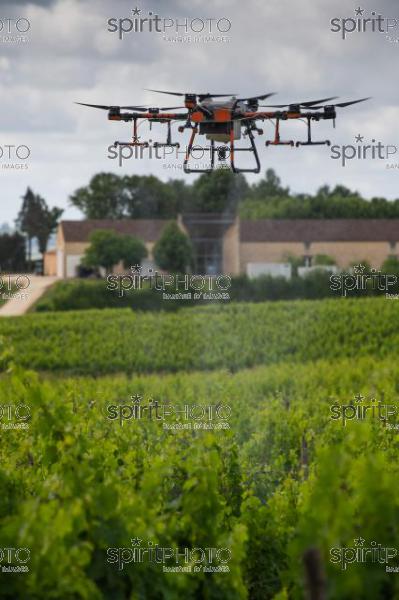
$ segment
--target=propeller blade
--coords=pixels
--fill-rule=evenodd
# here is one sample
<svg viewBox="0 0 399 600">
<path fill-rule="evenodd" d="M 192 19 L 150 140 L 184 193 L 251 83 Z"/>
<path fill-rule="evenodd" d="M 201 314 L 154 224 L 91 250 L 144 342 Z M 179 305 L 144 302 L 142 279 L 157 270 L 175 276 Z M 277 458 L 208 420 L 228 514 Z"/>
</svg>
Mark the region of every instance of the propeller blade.
<svg viewBox="0 0 399 600">
<path fill-rule="evenodd" d="M 351 101 L 329 105 L 328 106 L 338 107 L 341 108 L 366 101 L 372 98 L 370 97 L 366 98 L 360 99 L 359 100 Z M 312 106 L 308 108 L 311 110 L 318 110 L 324 108 L 324 104 L 319 106 Z"/>
<path fill-rule="evenodd" d="M 146 91 L 151 91 L 151 92 L 167 94 L 177 96 L 185 96 L 185 94 L 184 93 L 176 92 L 164 91 L 160 90 L 150 89 L 145 88 Z"/>
<path fill-rule="evenodd" d="M 160 110 L 163 111 L 167 110 L 171 110 L 186 109 L 186 107 L 184 106 L 176 106 L 174 107 L 160 107 Z"/>
<path fill-rule="evenodd" d="M 341 103 L 335 105 L 335 106 L 340 107 L 344 107 L 363 102 L 368 100 L 372 98 L 371 97 L 367 97 L 367 98 L 360 99 L 358 100 Z"/>
<path fill-rule="evenodd" d="M 205 94 L 198 94 L 198 97 L 203 99 L 208 98 L 229 97 L 232 97 L 236 95 L 234 93 L 222 94 L 215 94 L 207 93 Z"/>
<path fill-rule="evenodd" d="M 332 100 L 336 99 L 338 97 L 329 97 L 331 98 L 326 98 L 318 100 L 302 102 L 293 102 L 289 104 L 279 105 L 264 105 L 264 107 L 275 108 L 286 108 L 290 106 L 310 107 Z"/>
<path fill-rule="evenodd" d="M 146 88 L 146 91 L 152 91 L 152 92 L 168 94 L 170 95 L 183 97 L 187 95 L 190 95 L 197 96 L 201 99 L 212 98 L 222 97 L 235 96 L 235 94 L 229 94 L 231 93 L 223 94 L 218 94 L 204 93 L 200 94 L 188 92 L 187 93 L 175 92 L 151 89 Z"/>
<path fill-rule="evenodd" d="M 120 107 L 112 106 L 100 105 L 94 104 L 90 104 L 78 102 L 75 102 L 75 104 L 81 105 L 89 107 L 97 108 L 98 109 L 109 110 L 112 108 L 118 108 Z"/>
<path fill-rule="evenodd" d="M 121 106 L 120 109 L 128 110 L 132 110 L 142 112 L 146 112 L 147 110 L 147 108 L 141 105 L 139 106 Z"/>
<path fill-rule="evenodd" d="M 337 96 L 333 97 L 331 97 L 313 101 L 305 102 L 300 103 L 301 106 L 309 107 L 310 106 L 317 105 L 333 100 L 337 98 Z"/>
<path fill-rule="evenodd" d="M 241 102 L 246 101 L 248 102 L 260 100 L 264 100 L 271 96 L 275 95 L 277 93 L 269 93 L 265 94 L 252 97 L 242 98 L 241 98 L 236 101 Z"/>
<path fill-rule="evenodd" d="M 154 107 L 144 106 L 140 105 L 142 106 L 122 106 L 120 107 L 121 109 L 138 111 L 141 112 L 147 112 L 153 110 L 153 109 L 161 111 L 170 110 L 184 109 L 187 107 L 181 106 L 176 106 L 170 107 L 172 106 L 164 107 Z"/>
</svg>

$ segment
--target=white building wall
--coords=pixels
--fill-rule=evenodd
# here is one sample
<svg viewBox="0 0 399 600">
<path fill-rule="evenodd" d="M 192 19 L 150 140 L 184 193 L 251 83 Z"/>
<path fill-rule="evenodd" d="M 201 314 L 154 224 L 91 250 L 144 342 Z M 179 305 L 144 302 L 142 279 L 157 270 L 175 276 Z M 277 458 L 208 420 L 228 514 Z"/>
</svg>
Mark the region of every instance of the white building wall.
<svg viewBox="0 0 399 600">
<path fill-rule="evenodd" d="M 67 255 L 66 258 L 66 277 L 68 278 L 72 278 L 77 276 L 77 271 L 78 267 L 80 264 L 83 257 L 83 255 Z"/>
<path fill-rule="evenodd" d="M 57 277 L 60 278 L 64 278 L 65 276 L 64 261 L 64 251 L 60 249 L 57 249 L 56 254 L 56 265 Z"/>
<path fill-rule="evenodd" d="M 287 279 L 291 279 L 292 268 L 290 263 L 276 263 L 249 262 L 247 265 L 247 274 L 249 278 L 254 278 L 258 277 L 262 275 L 269 275 L 275 277 L 279 276 Z"/>
<path fill-rule="evenodd" d="M 338 273 L 339 271 L 338 267 L 334 265 L 314 265 L 316 266 L 306 267 L 298 267 L 298 275 L 302 277 L 305 276 L 310 273 L 316 271 L 322 271 L 334 273 Z"/>
</svg>

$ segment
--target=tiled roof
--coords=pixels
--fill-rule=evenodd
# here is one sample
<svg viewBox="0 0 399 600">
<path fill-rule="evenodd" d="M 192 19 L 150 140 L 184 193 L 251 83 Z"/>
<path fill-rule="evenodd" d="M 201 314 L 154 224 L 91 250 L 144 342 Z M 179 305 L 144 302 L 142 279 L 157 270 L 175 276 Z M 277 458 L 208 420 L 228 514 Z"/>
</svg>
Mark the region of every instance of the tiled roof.
<svg viewBox="0 0 399 600">
<path fill-rule="evenodd" d="M 399 241 L 399 219 L 266 219 L 262 220 L 243 220 L 240 224 L 240 242 L 341 242 L 345 241 L 372 242 L 382 241 L 391 242 Z"/>
<path fill-rule="evenodd" d="M 160 236 L 163 229 L 168 222 L 167 220 L 145 219 L 138 219 L 134 220 L 130 219 L 120 220 L 115 220 L 105 219 L 103 220 L 91 220 L 61 221 L 60 225 L 63 232 L 65 242 L 88 242 L 90 234 L 94 231 L 100 229 L 112 230 L 118 233 L 131 235 L 141 239 L 145 242 L 156 242 Z"/>
</svg>

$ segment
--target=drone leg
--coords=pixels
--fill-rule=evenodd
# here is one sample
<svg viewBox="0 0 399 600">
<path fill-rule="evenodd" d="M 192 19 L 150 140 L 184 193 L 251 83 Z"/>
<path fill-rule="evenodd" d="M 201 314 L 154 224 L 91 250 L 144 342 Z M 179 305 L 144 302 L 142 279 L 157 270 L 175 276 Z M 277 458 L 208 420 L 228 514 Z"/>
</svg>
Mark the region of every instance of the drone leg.
<svg viewBox="0 0 399 600">
<path fill-rule="evenodd" d="M 131 142 L 125 142 L 115 141 L 114 144 L 115 148 L 119 146 L 123 146 L 142 147 L 146 148 L 150 146 L 148 142 L 139 142 L 138 132 L 137 127 L 137 119 L 134 119 L 133 124 L 133 137 Z"/>
<path fill-rule="evenodd" d="M 167 124 L 168 129 L 166 143 L 154 142 L 153 146 L 154 148 L 165 147 L 173 147 L 180 148 L 180 144 L 178 143 L 172 143 L 171 134 L 171 123 L 172 122 L 168 121 Z"/>
<path fill-rule="evenodd" d="M 234 132 L 232 131 L 230 135 L 231 166 L 232 171 L 235 173 L 242 173 L 246 172 L 251 173 L 259 173 L 261 169 L 260 162 L 256 146 L 253 133 L 249 125 L 246 131 L 249 137 L 251 145 L 249 148 L 234 148 Z M 244 152 L 252 152 L 255 158 L 256 164 L 256 168 L 252 169 L 243 169 L 235 167 L 234 157 L 234 153 L 239 151 Z"/>
<path fill-rule="evenodd" d="M 232 125 L 230 132 L 230 154 L 231 168 L 233 172 L 237 172 L 235 170 L 234 157 L 234 153 L 235 149 L 234 144 L 234 128 Z"/>
<path fill-rule="evenodd" d="M 267 147 L 271 145 L 289 145 L 293 147 L 295 144 L 293 140 L 285 141 L 281 141 L 280 134 L 280 120 L 278 117 L 276 120 L 275 133 L 275 137 L 273 141 L 266 141 L 265 145 Z"/>
<path fill-rule="evenodd" d="M 296 147 L 302 146 L 315 145 L 326 145 L 330 146 L 331 144 L 332 143 L 328 140 L 322 141 L 315 141 L 317 142 L 312 141 L 311 132 L 311 117 L 307 116 L 307 130 L 308 134 L 306 142 L 296 142 Z"/>
<path fill-rule="evenodd" d="M 214 145 L 211 144 L 211 167 L 210 169 L 190 169 L 189 164 L 189 160 L 192 155 L 192 150 L 194 142 L 195 137 L 198 132 L 198 127 L 193 127 L 192 132 L 183 165 L 184 173 L 210 173 L 213 171 L 214 163 L 214 156 L 213 158 L 212 153 L 214 150 Z"/>
<path fill-rule="evenodd" d="M 211 171 L 215 170 L 214 169 L 215 161 L 215 154 L 217 151 L 215 148 L 215 143 L 213 139 L 211 141 L 211 147 L 210 151 L 211 155 Z"/>
<path fill-rule="evenodd" d="M 134 119 L 133 124 L 133 142 L 138 142 L 138 134 L 137 119 Z"/>
</svg>

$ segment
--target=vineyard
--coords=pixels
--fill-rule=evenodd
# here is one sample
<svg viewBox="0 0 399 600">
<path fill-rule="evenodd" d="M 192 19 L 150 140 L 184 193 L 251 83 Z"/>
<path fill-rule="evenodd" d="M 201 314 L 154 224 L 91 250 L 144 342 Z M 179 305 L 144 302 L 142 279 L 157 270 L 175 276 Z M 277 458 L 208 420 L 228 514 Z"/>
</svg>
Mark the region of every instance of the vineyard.
<svg viewBox="0 0 399 600">
<path fill-rule="evenodd" d="M 360 538 L 368 548 L 373 541 L 385 548 L 395 548 L 398 537 L 399 503 L 396 490 L 399 473 L 396 416 L 390 418 L 391 429 L 371 411 L 359 420 L 352 417 L 361 407 L 373 404 L 395 405 L 399 394 L 399 374 L 396 357 L 399 341 L 399 314 L 395 303 L 376 299 L 248 304 L 192 308 L 171 314 L 132 313 L 129 309 L 40 314 L 0 321 L 2 341 L 0 392 L 3 404 L 30 407 L 27 429 L 5 428 L 3 411 L 0 452 L 0 515 L 2 547 L 31 548 L 28 573 L 0 575 L 0 597 L 8 599 L 217 600 L 299 600 L 310 597 L 337 600 L 399 598 L 398 576 L 379 561 L 332 561 L 331 549 L 351 549 Z M 162 548 L 221 548 L 230 550 L 227 572 L 165 572 L 157 561 L 133 561 L 131 551 L 137 540 L 147 546 L 150 541 Z M 110 560 L 109 548 L 120 549 L 117 562 Z M 149 406 L 167 407 L 161 419 Z M 169 427 L 177 413 L 177 423 L 191 427 Z M 198 409 L 213 406 L 212 417 Z"/>
<path fill-rule="evenodd" d="M 399 311 L 395 302 L 371 299 L 280 302 L 273 303 L 217 305 L 182 310 L 177 313 L 134 313 L 130 310 L 91 310 L 62 313 L 35 314 L 0 321 L 0 334 L 6 337 L 15 348 L 15 360 L 22 366 L 44 371 L 97 375 L 110 372 L 147 373 L 226 368 L 233 371 L 258 365 L 286 361 L 311 361 L 323 358 L 355 357 L 365 355 L 387 356 L 399 349 Z"/>
</svg>

